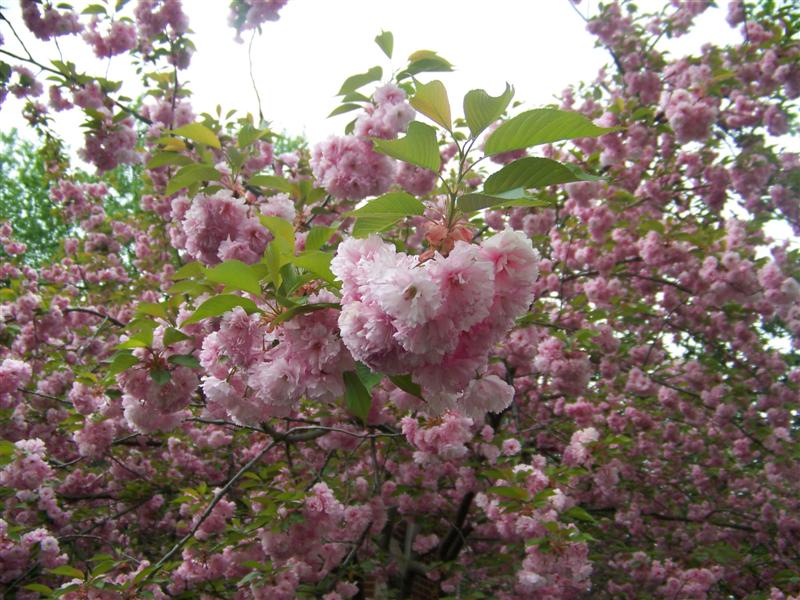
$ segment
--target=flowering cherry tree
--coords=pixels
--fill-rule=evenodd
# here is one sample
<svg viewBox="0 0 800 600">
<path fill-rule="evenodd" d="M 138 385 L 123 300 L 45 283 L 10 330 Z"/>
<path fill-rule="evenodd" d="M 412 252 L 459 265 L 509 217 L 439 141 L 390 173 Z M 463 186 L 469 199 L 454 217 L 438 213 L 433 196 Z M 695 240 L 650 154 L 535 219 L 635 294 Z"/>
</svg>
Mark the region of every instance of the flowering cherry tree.
<svg viewBox="0 0 800 600">
<path fill-rule="evenodd" d="M 76 7 L 37 0 L 21 0 L 21 23 L 0 13 L 0 101 L 9 93 L 25 100 L 24 117 L 41 135 L 51 202 L 70 233 L 57 260 L 33 269 L 10 221 L 2 224 L 0 362 L 0 586 L 8 597 L 113 598 L 763 598 L 782 600 L 800 595 L 800 491 L 798 397 L 800 386 L 800 257 L 791 237 L 800 233 L 800 157 L 791 148 L 800 92 L 800 10 L 791 2 L 733 0 L 727 21 L 741 35 L 730 47 L 706 45 L 698 56 L 672 57 L 659 42 L 681 36 L 712 3 L 673 1 L 656 14 L 642 13 L 628 0 L 601 3 L 592 15 L 575 8 L 611 59 L 595 80 L 562 91 L 561 104 L 521 112 L 510 84 L 496 96 L 478 88 L 452 103 L 444 79 L 453 66 L 434 51 L 417 51 L 394 73 L 375 66 L 344 81 L 334 113 L 354 116 L 342 134 L 281 155 L 279 134 L 251 116 L 196 114 L 179 75 L 194 54 L 187 3 L 176 0 L 123 0 Z M 24 43 L 23 29 L 44 41 L 79 35 L 98 57 L 126 56 L 141 72 L 147 95 L 138 104 L 121 94 L 121 83 L 82 71 L 72 62 L 33 55 Z M 61 111 L 82 111 L 86 119 L 81 158 L 97 167 L 100 183 L 78 178 L 51 124 Z M 230 36 L 273 26 L 287 0 L 231 1 Z M 114 168 L 141 164 L 145 183 L 136 212 L 106 211 L 117 192 Z M 374 42 L 391 59 L 393 34 L 383 31 Z"/>
</svg>

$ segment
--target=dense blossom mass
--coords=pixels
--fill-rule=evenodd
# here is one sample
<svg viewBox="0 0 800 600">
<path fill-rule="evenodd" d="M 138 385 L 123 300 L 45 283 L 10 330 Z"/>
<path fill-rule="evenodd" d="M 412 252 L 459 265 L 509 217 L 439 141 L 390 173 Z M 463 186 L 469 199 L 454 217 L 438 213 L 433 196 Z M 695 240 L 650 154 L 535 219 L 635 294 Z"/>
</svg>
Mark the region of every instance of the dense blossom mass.
<svg viewBox="0 0 800 600">
<path fill-rule="evenodd" d="M 789 1 L 671 2 L 652 14 L 625 0 L 573 5 L 610 61 L 594 80 L 563 90 L 558 108 L 524 110 L 510 87 L 447 97 L 448 61 L 429 49 L 399 58 L 388 30 L 375 37 L 380 65 L 346 78 L 333 115 L 351 115 L 342 135 L 310 143 L 278 134 L 263 118 L 194 105 L 183 74 L 195 51 L 188 2 L 172 0 L 68 4 L 23 0 L 0 19 L 0 103 L 14 101 L 42 142 L 23 165 L 11 150 L 0 162 L 0 544 L 0 591 L 8 598 L 232 598 L 241 599 L 455 598 L 800 599 L 800 423 L 800 158 L 795 148 L 800 90 L 800 9 Z M 290 12 L 286 0 L 234 0 L 229 7 L 230 36 L 257 35 Z M 664 43 L 692 31 L 699 16 L 728 21 L 733 42 L 682 56 L 666 53 Z M 38 56 L 33 40 L 59 41 L 67 37 L 109 63 L 107 74 L 86 73 L 60 56 Z M 97 170 L 90 174 L 73 165 L 54 126 L 64 113 L 83 116 L 83 143 L 76 154 Z M 129 62 L 143 79 L 116 81 L 114 66 Z M 58 224 L 44 241 L 29 234 L 38 222 Z M 276 82 L 270 93 L 295 93 Z"/>
</svg>

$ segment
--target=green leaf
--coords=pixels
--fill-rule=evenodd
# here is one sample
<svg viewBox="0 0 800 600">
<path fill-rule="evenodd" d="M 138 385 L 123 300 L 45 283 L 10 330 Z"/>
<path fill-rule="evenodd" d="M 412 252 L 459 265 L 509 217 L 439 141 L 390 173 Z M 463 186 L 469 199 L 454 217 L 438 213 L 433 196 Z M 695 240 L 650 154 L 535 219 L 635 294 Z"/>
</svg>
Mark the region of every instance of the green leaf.
<svg viewBox="0 0 800 600">
<path fill-rule="evenodd" d="M 390 375 L 389 378 L 392 383 L 400 389 L 422 400 L 421 389 L 420 385 L 414 382 L 409 374 L 405 374 L 401 375 Z"/>
<path fill-rule="evenodd" d="M 525 157 L 514 161 L 488 177 L 484 184 L 484 190 L 487 194 L 492 195 L 520 188 L 524 189 L 545 187 L 550 185 L 585 180 L 596 180 L 591 176 L 583 176 L 578 172 L 557 161 L 551 159 L 538 157 Z"/>
<path fill-rule="evenodd" d="M 330 283 L 334 282 L 335 278 L 330 268 L 330 266 L 333 255 L 329 253 L 318 251 L 306 251 L 291 259 L 292 264 L 311 272 Z"/>
<path fill-rule="evenodd" d="M 373 138 L 373 143 L 376 150 L 390 156 L 433 171 L 438 172 L 441 160 L 434 127 L 415 121 L 409 125 L 405 138 L 394 140 L 386 140 Z"/>
<path fill-rule="evenodd" d="M 0 440 L 0 456 L 6 456 L 11 455 L 15 453 L 15 447 L 13 443 L 7 440 Z"/>
<path fill-rule="evenodd" d="M 165 331 L 163 337 L 163 345 L 168 346 L 178 342 L 192 339 L 191 337 L 176 329 L 172 327 L 168 327 Z"/>
<path fill-rule="evenodd" d="M 301 314 L 306 314 L 317 310 L 332 309 L 341 309 L 340 305 L 335 303 L 315 303 L 311 304 L 304 304 L 295 306 L 283 312 L 274 319 L 273 319 L 272 323 L 276 325 L 291 319 Z"/>
<path fill-rule="evenodd" d="M 355 110 L 361 109 L 362 107 L 361 105 L 353 103 L 346 103 L 339 106 L 332 111 L 328 116 L 328 118 L 349 112 Z"/>
<path fill-rule="evenodd" d="M 277 190 L 281 192 L 288 193 L 292 192 L 292 184 L 284 178 L 276 176 L 260 175 L 255 175 L 248 180 L 248 184 L 254 186 Z"/>
<path fill-rule="evenodd" d="M 189 280 L 181 280 L 168 288 L 167 293 L 171 295 L 183 294 L 187 294 L 191 296 L 198 296 L 204 293 L 213 292 L 213 290 L 209 285 L 198 283 L 197 281 Z"/>
<path fill-rule="evenodd" d="M 357 218 L 352 234 L 354 237 L 361 238 L 373 233 L 386 229 L 402 218 L 413 215 L 422 215 L 424 211 L 424 205 L 414 197 L 404 192 L 391 192 L 373 200 L 361 208 L 348 213 Z"/>
<path fill-rule="evenodd" d="M 99 563 L 91 572 L 91 577 L 98 577 L 110 571 L 115 568 L 116 564 L 113 560 L 106 560 Z"/>
<path fill-rule="evenodd" d="M 295 235 L 293 225 L 287 221 L 278 217 L 273 216 L 261 215 L 260 219 L 263 225 L 271 231 L 276 241 L 279 245 L 282 253 L 291 256 L 294 252 Z"/>
<path fill-rule="evenodd" d="M 162 386 L 170 381 L 171 377 L 170 371 L 166 369 L 158 367 L 155 367 L 150 369 L 149 373 L 153 381 Z"/>
<path fill-rule="evenodd" d="M 393 33 L 386 31 L 382 31 L 379 35 L 375 37 L 374 41 L 380 48 L 388 58 L 392 59 L 393 47 Z"/>
<path fill-rule="evenodd" d="M 93 4 L 88 6 L 81 11 L 81 14 L 107 14 L 107 10 L 104 6 L 97 4 Z"/>
<path fill-rule="evenodd" d="M 451 130 L 451 111 L 448 97 L 446 89 L 443 83 L 437 79 L 426 84 L 417 86 L 415 95 L 409 101 L 414 108 L 448 130 Z"/>
<path fill-rule="evenodd" d="M 596 521 L 593 516 L 583 508 L 579 506 L 573 506 L 564 512 L 563 515 L 578 521 L 588 522 L 595 523 Z"/>
<path fill-rule="evenodd" d="M 237 144 L 241 149 L 245 148 L 269 133 L 269 130 L 255 128 L 251 124 L 246 123 L 239 132 L 237 136 Z"/>
<path fill-rule="evenodd" d="M 367 366 L 359 362 L 356 365 L 356 371 L 360 379 L 368 391 L 371 391 L 375 386 L 381 382 L 384 376 L 383 374 L 374 372 Z"/>
<path fill-rule="evenodd" d="M 150 345 L 145 341 L 134 337 L 120 343 L 115 347 L 118 349 L 131 349 L 148 347 Z"/>
<path fill-rule="evenodd" d="M 409 64 L 407 68 L 396 76 L 398 81 L 406 77 L 415 75 L 424 72 L 449 72 L 453 70 L 452 64 L 432 51 L 428 50 L 420 50 L 409 55 Z"/>
<path fill-rule="evenodd" d="M 352 371 L 343 372 L 343 378 L 345 386 L 345 403 L 349 412 L 365 423 L 370 412 L 372 401 L 371 395 L 364 385 L 356 372 Z"/>
<path fill-rule="evenodd" d="M 197 358 L 190 354 L 186 355 L 173 355 L 168 358 L 168 362 L 172 364 L 183 366 L 191 368 L 200 368 L 200 364 Z"/>
<path fill-rule="evenodd" d="M 221 148 L 220 141 L 213 131 L 201 123 L 190 123 L 172 131 L 173 134 L 184 137 L 196 142 L 219 149 Z"/>
<path fill-rule="evenodd" d="M 128 351 L 126 352 L 117 352 L 113 358 L 108 369 L 109 374 L 114 375 L 124 371 L 137 364 L 140 360 Z"/>
<path fill-rule="evenodd" d="M 383 73 L 381 66 L 375 66 L 364 73 L 351 76 L 344 81 L 337 95 L 345 95 L 355 91 L 368 83 L 375 81 L 379 81 L 382 77 Z"/>
<path fill-rule="evenodd" d="M 457 205 L 460 210 L 465 213 L 469 213 L 494 206 L 528 205 L 537 206 L 543 203 L 539 200 L 531 201 L 524 189 L 519 188 L 505 192 L 491 195 L 479 192 L 462 195 L 457 201 Z M 550 202 L 545 204 L 550 207 Z"/>
<path fill-rule="evenodd" d="M 200 305 L 190 317 L 183 321 L 182 325 L 198 322 L 206 318 L 219 316 L 240 305 L 249 314 L 258 312 L 258 306 L 251 300 L 240 296 L 228 294 L 222 294 L 214 297 L 207 300 Z"/>
<path fill-rule="evenodd" d="M 514 95 L 514 89 L 507 82 L 505 92 L 497 97 L 490 96 L 485 90 L 479 89 L 469 91 L 464 98 L 463 105 L 466 120 L 473 137 L 476 137 L 490 125 L 502 116 Z"/>
<path fill-rule="evenodd" d="M 136 307 L 136 313 L 153 316 L 161 318 L 167 318 L 167 312 L 164 304 L 141 302 Z"/>
<path fill-rule="evenodd" d="M 232 259 L 223 262 L 210 269 L 207 270 L 206 275 L 207 279 L 213 282 L 223 284 L 234 289 L 245 291 L 258 296 L 261 294 L 261 289 L 259 279 L 250 266 L 236 259 Z"/>
<path fill-rule="evenodd" d="M 305 245 L 305 250 L 310 251 L 317 250 L 327 243 L 337 230 L 337 227 L 316 226 L 311 228 L 306 238 Z"/>
<path fill-rule="evenodd" d="M 169 182 L 164 193 L 168 195 L 175 193 L 184 188 L 187 188 L 194 184 L 204 181 L 217 181 L 222 178 L 222 174 L 210 165 L 193 163 L 182 167 Z"/>
<path fill-rule="evenodd" d="M 84 573 L 77 569 L 68 565 L 62 565 L 52 569 L 48 569 L 48 572 L 52 574 L 57 575 L 74 578 L 84 579 Z"/>
<path fill-rule="evenodd" d="M 203 265 L 197 261 L 192 261 L 179 268 L 171 277 L 171 279 L 176 280 L 186 279 L 202 275 L 204 271 Z"/>
<path fill-rule="evenodd" d="M 41 594 L 45 596 L 49 596 L 53 593 L 52 589 L 45 585 L 36 583 L 32 583 L 24 586 L 23 585 L 23 589 L 29 590 Z"/>
<path fill-rule="evenodd" d="M 587 117 L 575 112 L 552 109 L 535 109 L 520 114 L 505 122 L 494 131 L 486 142 L 484 152 L 488 156 L 557 141 L 585 137 L 594 137 L 616 130 L 612 128 L 604 128 L 594 125 Z"/>
<path fill-rule="evenodd" d="M 525 501 L 529 500 L 530 496 L 529 492 L 525 489 L 520 487 L 504 486 L 495 486 L 488 488 L 487 492 L 491 493 L 511 499 Z"/>
<path fill-rule="evenodd" d="M 264 262 L 266 265 L 273 284 L 276 290 L 281 286 L 282 278 L 280 271 L 282 264 L 282 253 L 279 244 L 274 242 L 268 244 L 264 256 Z"/>
<path fill-rule="evenodd" d="M 146 165 L 146 169 L 153 169 L 164 166 L 171 165 L 184 166 L 193 162 L 188 156 L 175 152 L 164 152 L 159 152 L 153 155 Z"/>
<path fill-rule="evenodd" d="M 390 215 L 398 217 L 417 215 L 422 215 L 425 209 L 424 204 L 411 195 L 405 192 L 391 192 L 374 199 L 362 207 L 347 214 L 357 217 L 383 215 Z"/>
</svg>

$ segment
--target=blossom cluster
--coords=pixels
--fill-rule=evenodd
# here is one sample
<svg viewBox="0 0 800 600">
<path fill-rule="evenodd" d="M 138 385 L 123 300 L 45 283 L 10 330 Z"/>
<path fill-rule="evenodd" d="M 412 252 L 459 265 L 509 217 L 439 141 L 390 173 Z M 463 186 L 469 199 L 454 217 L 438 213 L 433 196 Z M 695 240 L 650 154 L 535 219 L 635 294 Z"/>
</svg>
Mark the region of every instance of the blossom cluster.
<svg viewBox="0 0 800 600">
<path fill-rule="evenodd" d="M 502 411 L 511 401 L 508 385 L 496 378 L 474 379 L 485 370 L 489 351 L 506 333 L 516 318 L 525 312 L 533 299 L 533 285 L 538 274 L 538 257 L 529 240 L 517 232 L 506 230 L 485 240 L 479 246 L 458 241 L 447 257 L 437 254 L 432 260 L 420 263 L 419 258 L 400 252 L 374 235 L 364 240 L 351 239 L 340 244 L 331 268 L 342 283 L 342 309 L 339 321 L 343 341 L 354 357 L 377 371 L 389 374 L 411 373 L 414 380 L 420 384 L 431 411 L 435 413 L 457 406 L 469 414 Z"/>
</svg>

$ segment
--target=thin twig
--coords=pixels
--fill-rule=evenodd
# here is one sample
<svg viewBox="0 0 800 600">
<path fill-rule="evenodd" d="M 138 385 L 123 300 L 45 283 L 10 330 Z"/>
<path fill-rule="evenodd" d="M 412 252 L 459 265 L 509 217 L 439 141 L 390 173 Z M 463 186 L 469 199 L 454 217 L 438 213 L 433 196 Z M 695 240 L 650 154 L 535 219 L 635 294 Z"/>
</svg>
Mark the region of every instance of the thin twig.
<svg viewBox="0 0 800 600">
<path fill-rule="evenodd" d="M 94 309 L 87 308 L 81 307 L 68 307 L 63 310 L 64 314 L 65 313 L 75 312 L 89 314 L 105 319 L 119 327 L 125 327 L 126 324 L 113 317 L 110 316 Z"/>
<path fill-rule="evenodd" d="M 176 553 L 180 551 L 183 547 L 195 534 L 204 522 L 210 515 L 214 508 L 219 503 L 238 480 L 280 442 L 278 440 L 274 440 L 260 452 L 250 460 L 217 492 L 212 500 L 190 531 L 169 550 L 154 566 L 152 570 L 145 578 L 140 581 L 136 588 L 139 589 L 149 581 Z"/>
</svg>

